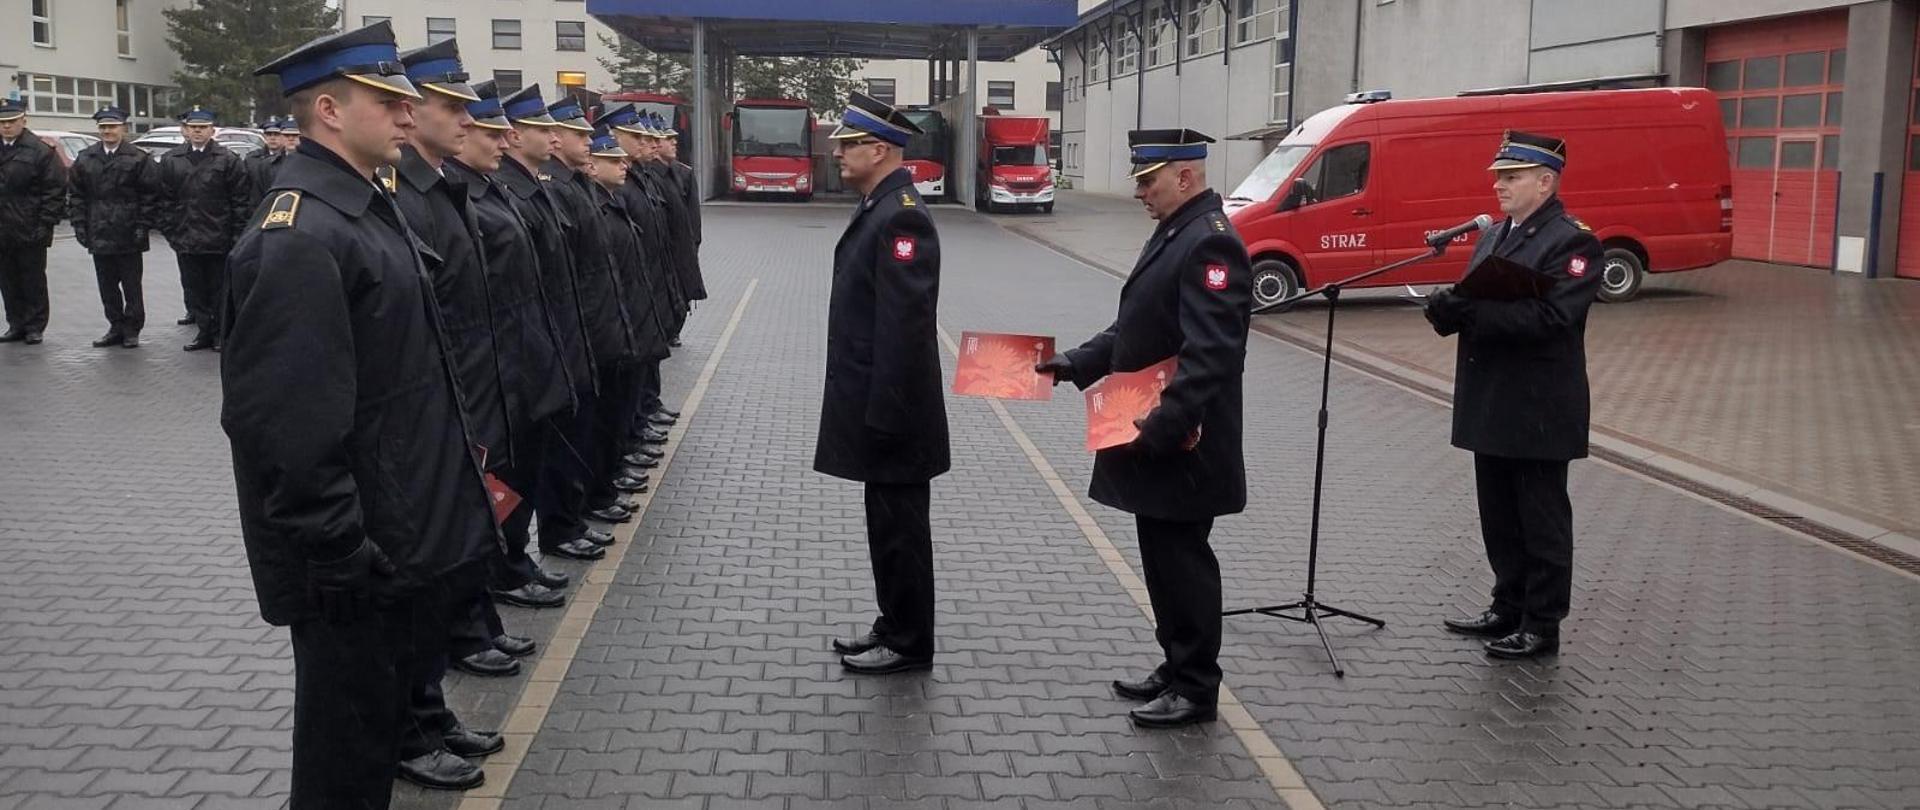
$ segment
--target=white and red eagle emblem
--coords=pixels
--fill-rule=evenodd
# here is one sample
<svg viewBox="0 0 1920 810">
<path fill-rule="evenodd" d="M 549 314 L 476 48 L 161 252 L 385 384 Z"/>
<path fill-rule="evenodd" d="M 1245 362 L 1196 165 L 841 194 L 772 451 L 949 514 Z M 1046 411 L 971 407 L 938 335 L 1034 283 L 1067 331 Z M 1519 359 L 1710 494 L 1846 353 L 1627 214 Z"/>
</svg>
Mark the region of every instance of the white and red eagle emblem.
<svg viewBox="0 0 1920 810">
<path fill-rule="evenodd" d="M 1223 264 L 1208 264 L 1205 269 L 1205 283 L 1208 289 L 1215 291 L 1225 290 L 1228 286 L 1228 267 Z"/>
<path fill-rule="evenodd" d="M 893 257 L 899 261 L 910 261 L 916 256 L 916 240 L 909 236 L 901 236 L 895 238 L 893 246 Z"/>
<path fill-rule="evenodd" d="M 1587 268 L 1587 262 L 1585 258 L 1580 256 L 1573 256 L 1570 261 L 1567 270 L 1568 274 L 1575 278 L 1583 277 Z"/>
</svg>

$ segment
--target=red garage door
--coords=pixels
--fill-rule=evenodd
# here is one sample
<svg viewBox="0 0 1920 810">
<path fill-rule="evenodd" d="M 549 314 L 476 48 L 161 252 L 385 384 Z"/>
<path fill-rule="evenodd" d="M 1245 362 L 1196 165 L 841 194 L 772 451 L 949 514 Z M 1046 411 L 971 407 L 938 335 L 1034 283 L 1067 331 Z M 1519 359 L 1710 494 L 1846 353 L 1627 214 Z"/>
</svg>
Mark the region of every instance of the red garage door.
<svg viewBox="0 0 1920 810">
<path fill-rule="evenodd" d="M 1896 272 L 1899 277 L 1920 279 L 1920 55 L 1916 57 L 1914 89 L 1909 112 L 1910 123 L 1906 169 L 1904 175 Z"/>
<path fill-rule="evenodd" d="M 1711 29 L 1706 40 L 1706 83 L 1718 95 L 1733 162 L 1734 236 L 1733 251 L 1736 257 L 1826 267 L 1832 266 L 1845 57 L 1847 17 L 1845 10 L 1781 18 Z"/>
</svg>

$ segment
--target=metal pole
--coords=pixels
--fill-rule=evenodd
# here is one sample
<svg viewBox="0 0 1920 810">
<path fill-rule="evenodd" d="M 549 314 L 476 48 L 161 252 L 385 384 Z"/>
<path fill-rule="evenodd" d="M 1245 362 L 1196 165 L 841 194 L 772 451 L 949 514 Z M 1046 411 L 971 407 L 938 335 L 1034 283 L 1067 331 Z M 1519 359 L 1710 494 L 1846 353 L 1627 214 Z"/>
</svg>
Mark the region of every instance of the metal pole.
<svg viewBox="0 0 1920 810">
<path fill-rule="evenodd" d="M 692 43 L 693 81 L 693 101 L 696 136 L 694 140 L 694 162 L 697 168 L 695 172 L 700 199 L 705 200 L 713 185 L 714 161 L 712 141 L 716 129 L 715 120 L 710 115 L 711 95 L 709 91 L 710 73 L 704 20 L 695 18 Z"/>
<path fill-rule="evenodd" d="M 976 200 L 977 184 L 978 146 L 977 119 L 979 106 L 976 99 L 978 54 L 978 29 L 970 26 L 966 33 L 966 45 L 967 63 L 966 78 L 961 89 L 962 100 L 960 106 L 962 143 L 958 151 L 958 165 L 964 169 L 957 176 L 964 183 L 958 190 L 961 198 L 970 201 Z"/>
</svg>

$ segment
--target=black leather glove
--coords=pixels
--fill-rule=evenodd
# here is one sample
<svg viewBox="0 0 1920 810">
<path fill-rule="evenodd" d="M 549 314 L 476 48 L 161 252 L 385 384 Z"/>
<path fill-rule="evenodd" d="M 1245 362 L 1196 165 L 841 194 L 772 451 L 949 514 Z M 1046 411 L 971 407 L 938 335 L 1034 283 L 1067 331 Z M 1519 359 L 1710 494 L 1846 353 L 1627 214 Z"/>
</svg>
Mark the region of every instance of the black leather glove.
<svg viewBox="0 0 1920 810">
<path fill-rule="evenodd" d="M 1073 377 L 1073 367 L 1069 358 L 1063 354 L 1056 354 L 1045 361 L 1035 366 L 1034 369 L 1037 373 L 1050 375 L 1055 386 L 1062 382 L 1071 381 Z"/>
<path fill-rule="evenodd" d="M 1468 314 L 1469 302 L 1465 299 L 1453 294 L 1452 289 L 1448 288 L 1437 292 L 1430 296 L 1423 313 L 1439 336 L 1449 336 L 1463 330 Z"/>
<path fill-rule="evenodd" d="M 310 560 L 307 565 L 308 577 L 313 599 L 324 621 L 334 625 L 350 625 L 362 620 L 372 604 L 376 577 L 391 577 L 396 572 L 387 556 L 371 541 L 363 539 L 360 545 L 345 557 L 329 560 Z"/>
</svg>

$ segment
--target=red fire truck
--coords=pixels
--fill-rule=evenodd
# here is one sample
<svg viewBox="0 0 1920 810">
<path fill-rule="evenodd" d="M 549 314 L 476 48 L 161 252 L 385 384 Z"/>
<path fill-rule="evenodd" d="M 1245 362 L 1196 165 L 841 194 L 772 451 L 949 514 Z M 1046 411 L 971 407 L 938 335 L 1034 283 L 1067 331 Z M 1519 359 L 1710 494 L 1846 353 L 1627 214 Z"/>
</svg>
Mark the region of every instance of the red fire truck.
<svg viewBox="0 0 1920 810">
<path fill-rule="evenodd" d="M 813 137 L 815 117 L 806 102 L 787 99 L 744 99 L 737 101 L 728 121 L 731 137 L 731 187 L 736 197 L 743 199 L 755 194 L 781 194 L 806 202 L 813 194 Z"/>
<path fill-rule="evenodd" d="M 983 115 L 978 118 L 979 130 L 975 191 L 976 210 L 992 212 L 1003 208 L 1026 207 L 1051 212 L 1054 200 L 1054 183 L 1048 154 L 1050 122 L 1049 118 Z"/>
</svg>

